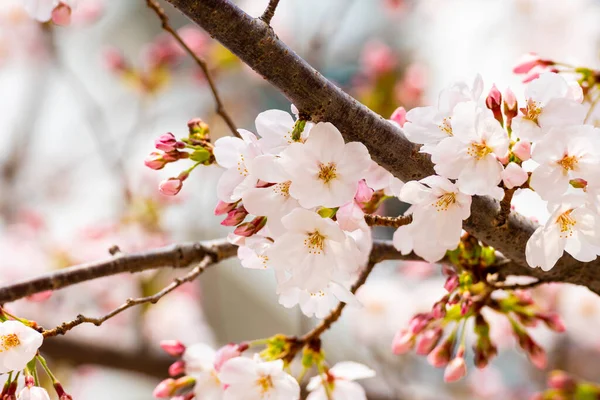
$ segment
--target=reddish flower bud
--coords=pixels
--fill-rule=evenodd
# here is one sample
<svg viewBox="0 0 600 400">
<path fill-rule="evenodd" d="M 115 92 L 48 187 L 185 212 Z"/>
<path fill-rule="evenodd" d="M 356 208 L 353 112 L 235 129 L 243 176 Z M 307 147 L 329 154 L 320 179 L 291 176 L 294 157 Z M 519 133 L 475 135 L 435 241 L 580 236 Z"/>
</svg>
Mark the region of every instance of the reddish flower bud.
<svg viewBox="0 0 600 400">
<path fill-rule="evenodd" d="M 358 187 L 357 191 L 355 195 L 355 200 L 359 203 L 366 203 L 370 201 L 372 199 L 374 191 L 367 185 L 365 180 L 364 179 L 359 181 Z"/>
<path fill-rule="evenodd" d="M 433 318 L 434 317 L 430 314 L 421 313 L 414 316 L 409 323 L 408 330 L 413 334 L 418 334 L 424 330 Z"/>
<path fill-rule="evenodd" d="M 531 144 L 529 141 L 523 140 L 519 140 L 512 148 L 512 150 L 513 154 L 523 161 L 529 160 L 531 157 Z"/>
<path fill-rule="evenodd" d="M 506 118 L 506 126 L 509 127 L 511 126 L 512 119 L 518 115 L 518 105 L 516 97 L 513 91 L 509 88 L 506 88 L 504 95 L 504 104 L 503 108 L 504 114 Z"/>
<path fill-rule="evenodd" d="M 198 118 L 193 118 L 187 122 L 188 127 L 190 136 L 194 136 L 199 139 L 206 139 L 210 131 L 209 126 L 202 119 Z"/>
<path fill-rule="evenodd" d="M 160 150 L 167 152 L 175 151 L 177 149 L 185 148 L 185 144 L 183 142 L 179 142 L 172 133 L 169 132 L 162 135 L 155 140 L 155 147 Z"/>
<path fill-rule="evenodd" d="M 186 348 L 187 347 L 177 340 L 164 340 L 160 342 L 160 347 L 168 354 L 174 357 L 181 357 L 185 351 Z"/>
<path fill-rule="evenodd" d="M 486 105 L 493 113 L 495 119 L 502 125 L 504 124 L 504 121 L 501 108 L 502 102 L 502 96 L 500 92 L 494 84 L 491 90 L 486 99 Z"/>
<path fill-rule="evenodd" d="M 390 118 L 390 120 L 394 121 L 395 122 L 402 127 L 403 127 L 406 121 L 406 115 L 407 111 L 402 107 L 398 107 L 392 114 Z"/>
<path fill-rule="evenodd" d="M 235 209 L 239 203 L 239 201 L 234 203 L 228 203 L 221 201 L 219 201 L 214 211 L 214 215 L 221 215 L 226 214 Z"/>
<path fill-rule="evenodd" d="M 458 356 L 449 362 L 444 372 L 444 382 L 448 383 L 457 381 L 461 379 L 465 376 L 467 371 L 464 357 L 460 356 L 459 358 Z"/>
<path fill-rule="evenodd" d="M 447 279 L 444 285 L 444 288 L 450 293 L 454 291 L 454 290 L 458 288 L 460 283 L 458 275 L 452 275 L 447 278 Z"/>
<path fill-rule="evenodd" d="M 422 355 L 426 355 L 430 353 L 438 343 L 441 338 L 443 331 L 440 327 L 436 327 L 425 331 L 417 338 L 416 349 L 416 353 Z"/>
<path fill-rule="evenodd" d="M 159 184 L 159 191 L 163 194 L 169 196 L 173 196 L 177 195 L 180 191 L 182 187 L 182 181 L 177 178 L 170 178 L 163 181 Z"/>
<path fill-rule="evenodd" d="M 163 155 L 157 152 L 153 152 L 149 154 L 149 156 L 144 160 L 144 164 L 148 167 L 154 170 L 158 170 L 163 169 L 167 162 L 163 159 Z"/>
<path fill-rule="evenodd" d="M 68 26 L 71 21 L 71 13 L 72 11 L 70 6 L 62 2 L 58 2 L 60 3 L 53 9 L 51 16 L 52 22 L 57 25 L 62 26 Z"/>
<path fill-rule="evenodd" d="M 404 354 L 411 350 L 413 346 L 415 341 L 415 337 L 410 331 L 406 330 L 399 330 L 395 335 L 392 342 L 392 352 L 396 355 Z"/>
<path fill-rule="evenodd" d="M 242 205 L 233 210 L 228 213 L 226 218 L 221 222 L 221 225 L 226 226 L 236 226 L 243 222 L 248 214 L 246 210 Z"/>
<path fill-rule="evenodd" d="M 552 313 L 538 313 L 534 316 L 541 320 L 552 330 L 560 333 L 565 332 L 566 328 L 562 320 L 558 314 Z"/>
<path fill-rule="evenodd" d="M 573 188 L 580 189 L 585 189 L 587 186 L 588 182 L 585 180 L 580 178 L 576 178 L 569 181 L 569 183 Z"/>
<path fill-rule="evenodd" d="M 449 297 L 450 296 L 446 295 L 439 301 L 435 303 L 432 309 L 432 315 L 434 319 L 440 319 L 445 317 L 446 313 L 446 304 L 448 303 Z"/>
<path fill-rule="evenodd" d="M 541 58 L 535 53 L 527 53 L 521 57 L 517 64 L 513 69 L 514 74 L 525 74 L 529 72 L 536 67 L 544 67 L 551 66 L 555 64 L 553 61 Z"/>
<path fill-rule="evenodd" d="M 255 234 L 259 231 L 266 225 L 267 219 L 266 217 L 257 217 L 250 222 L 241 224 L 234 230 L 234 234 L 241 236 L 247 237 L 251 236 Z"/>
<path fill-rule="evenodd" d="M 456 343 L 456 336 L 454 332 L 449 336 L 441 343 L 430 352 L 427 358 L 428 362 L 433 366 L 437 368 L 443 367 L 447 365 L 450 360 L 451 355 L 453 350 Z"/>
<path fill-rule="evenodd" d="M 567 392 L 572 392 L 576 389 L 577 385 L 576 380 L 567 373 L 563 371 L 556 370 L 551 372 L 549 376 L 547 381 L 549 388 L 555 389 Z"/>
<path fill-rule="evenodd" d="M 176 388 L 175 384 L 175 380 L 171 378 L 167 378 L 159 383 L 155 388 L 152 395 L 156 398 L 167 398 L 175 394 Z"/>
<path fill-rule="evenodd" d="M 175 377 L 184 373 L 185 371 L 185 362 L 181 360 L 178 360 L 169 366 L 168 372 L 170 376 Z"/>
</svg>

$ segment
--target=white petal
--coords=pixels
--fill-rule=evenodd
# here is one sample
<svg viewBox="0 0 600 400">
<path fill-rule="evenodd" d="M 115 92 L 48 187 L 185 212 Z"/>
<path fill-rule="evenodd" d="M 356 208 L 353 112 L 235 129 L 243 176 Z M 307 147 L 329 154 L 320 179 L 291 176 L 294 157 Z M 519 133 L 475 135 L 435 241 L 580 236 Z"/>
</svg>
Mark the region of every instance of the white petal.
<svg viewBox="0 0 600 400">
<path fill-rule="evenodd" d="M 336 378 L 340 378 L 348 380 L 355 380 L 360 379 L 371 378 L 375 376 L 376 372 L 372 369 L 362 364 L 355 362 L 349 361 L 344 362 L 340 362 L 335 365 L 330 369 L 330 373 L 334 375 Z"/>
</svg>

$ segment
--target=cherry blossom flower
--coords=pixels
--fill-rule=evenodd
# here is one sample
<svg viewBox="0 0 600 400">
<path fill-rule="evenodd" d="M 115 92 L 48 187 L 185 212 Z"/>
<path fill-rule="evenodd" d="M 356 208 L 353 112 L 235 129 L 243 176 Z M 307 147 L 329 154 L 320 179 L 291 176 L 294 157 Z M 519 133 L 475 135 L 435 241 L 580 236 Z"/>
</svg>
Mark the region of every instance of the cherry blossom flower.
<svg viewBox="0 0 600 400">
<path fill-rule="evenodd" d="M 299 208 L 282 218 L 282 222 L 287 232 L 278 238 L 267 253 L 276 269 L 283 269 L 290 275 L 288 284 L 314 293 L 323 289 L 332 281 L 342 282 L 349 278 L 357 270 L 360 253 L 354 240 L 345 234 L 335 222 L 330 219 L 324 218 L 314 212 Z"/>
<path fill-rule="evenodd" d="M 525 90 L 526 106 L 520 110 L 524 113 L 512 119 L 512 128 L 516 135 L 522 139 L 533 141 L 539 140 L 548 128 L 553 127 L 579 124 L 583 123 L 586 111 L 581 102 L 581 88 L 575 81 L 572 86 L 560 75 L 553 73 L 545 73 L 530 83 Z"/>
<path fill-rule="evenodd" d="M 186 348 L 182 358 L 185 364 L 185 370 L 186 374 L 193 377 L 196 381 L 194 388 L 194 392 L 198 400 L 222 400 L 224 391 L 223 385 L 219 379 L 215 366 L 215 362 L 217 354 L 211 347 L 203 343 L 197 343 Z"/>
<path fill-rule="evenodd" d="M 17 398 L 17 400 L 50 400 L 48 392 L 43 388 L 35 386 L 27 386 L 22 389 Z"/>
<path fill-rule="evenodd" d="M 281 110 L 274 109 L 265 111 L 259 114 L 255 121 L 257 132 L 260 135 L 259 144 L 264 153 L 269 154 L 279 154 L 293 142 L 292 133 L 296 122 L 290 114 Z M 311 129 L 312 123 L 307 123 L 300 136 L 300 142 L 304 142 L 308 136 Z"/>
<path fill-rule="evenodd" d="M 454 249 L 459 244 L 462 227 L 462 221 L 470 216 L 471 197 L 460 192 L 457 186 L 445 178 L 438 176 L 430 176 L 419 181 L 411 181 L 405 184 L 401 190 L 399 196 L 400 200 L 412 204 L 407 213 L 413 212 L 413 220 L 411 224 L 399 227 L 394 234 L 393 241 L 395 247 L 403 254 L 408 254 L 412 251 L 429 262 L 439 261 L 444 256 L 446 251 Z"/>
<path fill-rule="evenodd" d="M 265 187 L 259 187 L 247 189 L 242 195 L 243 204 L 247 211 L 254 215 L 267 217 L 267 224 L 272 233 L 277 236 L 284 233 L 285 229 L 281 223 L 281 218 L 299 206 L 299 202 L 291 196 L 289 191 L 291 183 L 290 181 L 286 181 Z"/>
<path fill-rule="evenodd" d="M 544 200 L 557 200 L 569 189 L 569 181 L 576 178 L 581 178 L 587 181 L 598 182 L 600 178 L 600 130 L 590 125 L 576 125 L 550 129 L 546 135 L 536 144 L 532 154 L 532 159 L 540 164 L 532 173 L 530 185 Z"/>
<path fill-rule="evenodd" d="M 217 195 L 220 200 L 229 203 L 234 202 L 240 199 L 245 190 L 252 188 L 256 185 L 257 179 L 251 172 L 251 162 L 257 155 L 261 154 L 256 136 L 250 132 L 240 129 L 239 132 L 242 138 L 228 137 L 219 138 L 215 143 L 214 154 L 217 163 L 221 166 L 227 169 L 220 178 L 217 187 Z"/>
<path fill-rule="evenodd" d="M 365 391 L 361 386 L 354 381 L 360 379 L 372 378 L 376 375 L 375 371 L 360 363 L 347 361 L 338 363 L 328 370 L 325 375 L 321 375 L 313 377 L 308 384 L 307 388 L 310 392 L 306 400 L 347 400 L 345 399 L 360 400 L 367 399 Z M 327 385 L 330 396 L 327 395 L 327 391 L 324 385 Z"/>
<path fill-rule="evenodd" d="M 247 238 L 246 239 L 243 245 L 238 248 L 238 257 L 241 261 L 241 263 L 244 268 L 255 269 L 268 269 L 271 265 L 269 257 L 267 255 L 268 250 L 274 242 L 266 238 L 266 237 L 258 235 L 254 235 Z"/>
<path fill-rule="evenodd" d="M 309 208 L 318 206 L 331 207 L 338 207 L 352 200 L 357 190 L 359 180 L 363 178 L 365 172 L 369 167 L 371 161 L 367 149 L 362 143 L 354 142 L 345 144 L 342 135 L 332 123 L 318 123 L 312 128 L 311 133 L 305 143 L 292 143 L 286 150 L 281 153 L 281 166 L 290 177 L 291 183 L 289 189 L 290 195 L 298 200 L 302 207 Z"/>
<path fill-rule="evenodd" d="M 502 172 L 501 174 L 502 180 L 506 188 L 510 189 L 520 186 L 527 181 L 528 175 L 526 171 L 520 166 L 514 162 L 510 162 Z"/>
<path fill-rule="evenodd" d="M 586 262 L 594 260 L 600 250 L 600 217 L 594 212 L 584 205 L 582 196 L 567 196 L 561 204 L 553 206 L 551 210 L 552 214 L 546 224 L 537 229 L 527 242 L 526 251 L 526 257 L 528 264 L 532 267 L 541 267 L 544 271 L 552 268 L 565 251 L 579 261 Z"/>
<path fill-rule="evenodd" d="M 4 373 L 15 370 L 17 371 L 25 368 L 26 364 L 34 358 L 43 341 L 42 334 L 18 321 L 9 320 L 0 324 L 0 373 Z"/>
<path fill-rule="evenodd" d="M 404 125 L 404 133 L 409 140 L 415 143 L 423 144 L 420 151 L 426 153 L 430 154 L 441 141 L 453 135 L 453 126 L 452 117 L 453 111 L 457 104 L 468 101 L 476 101 L 480 98 L 483 88 L 483 84 L 481 76 L 477 75 L 471 86 L 463 82 L 457 82 L 442 91 L 440 94 L 437 107 L 433 106 L 412 108 L 406 115 L 406 122 Z"/>
<path fill-rule="evenodd" d="M 309 317 L 315 317 L 321 319 L 325 318 L 340 301 L 356 307 L 360 304 L 347 288 L 347 287 L 331 281 L 324 289 L 312 293 L 306 290 L 303 290 L 296 287 L 283 285 L 280 290 L 279 303 L 285 307 L 290 308 L 299 305 L 302 312 Z"/>
<path fill-rule="evenodd" d="M 501 180 L 502 165 L 497 159 L 497 155 L 503 155 L 508 151 L 509 139 L 507 134 L 495 118 L 490 110 L 479 106 L 474 102 L 462 102 L 455 107 L 452 121 L 453 135 L 441 141 L 432 153 L 432 159 L 437 173 L 449 179 L 458 179 L 457 185 L 463 193 L 473 195 L 490 195 L 496 198 L 500 198 L 504 195 L 502 189 L 497 186 Z"/>
<path fill-rule="evenodd" d="M 264 362 L 258 357 L 251 359 L 243 357 L 237 357 L 229 360 L 223 364 L 219 374 L 219 378 L 223 383 L 227 385 L 223 399 L 226 400 L 236 400 L 240 399 L 255 400 L 296 400 L 300 398 L 300 388 L 298 382 L 291 376 L 283 371 L 284 364 L 282 360 Z"/>
</svg>

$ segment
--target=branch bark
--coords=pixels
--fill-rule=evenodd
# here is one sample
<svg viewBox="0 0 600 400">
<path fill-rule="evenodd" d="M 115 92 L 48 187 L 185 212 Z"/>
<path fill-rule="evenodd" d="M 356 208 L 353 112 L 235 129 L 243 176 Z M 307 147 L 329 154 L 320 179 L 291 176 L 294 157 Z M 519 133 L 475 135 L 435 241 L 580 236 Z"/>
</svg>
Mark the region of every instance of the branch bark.
<svg viewBox="0 0 600 400">
<path fill-rule="evenodd" d="M 298 108 L 301 112 L 310 115 L 314 121 L 329 121 L 338 127 L 347 141 L 359 141 L 366 145 L 373 159 L 397 177 L 405 181 L 424 178 L 434 173 L 433 165 L 427 156 L 418 152 L 418 147 L 406 139 L 401 129 L 370 110 L 329 81 L 280 40 L 270 27 L 261 20 L 252 18 L 229 0 L 167 0 L 189 18 L 204 29 L 253 69 L 285 94 Z M 566 254 L 549 273 L 526 267 L 525 246 L 537 225 L 519 214 L 512 212 L 501 226 L 496 223 L 501 210 L 499 202 L 487 197 L 474 196 L 472 204 L 471 216 L 462 226 L 471 234 L 502 252 L 507 257 L 515 262 L 500 275 L 516 274 L 533 276 L 547 282 L 560 281 L 584 285 L 600 295 L 600 275 L 594 272 L 600 266 L 600 260 L 582 264 Z"/>
</svg>

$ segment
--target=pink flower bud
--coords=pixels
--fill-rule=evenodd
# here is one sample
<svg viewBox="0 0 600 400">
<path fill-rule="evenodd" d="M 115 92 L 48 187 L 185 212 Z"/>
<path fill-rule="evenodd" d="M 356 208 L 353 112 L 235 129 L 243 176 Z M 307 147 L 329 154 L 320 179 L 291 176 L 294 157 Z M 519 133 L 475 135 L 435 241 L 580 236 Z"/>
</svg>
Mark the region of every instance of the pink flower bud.
<svg viewBox="0 0 600 400">
<path fill-rule="evenodd" d="M 463 316 L 467 315 L 469 311 L 470 311 L 473 304 L 473 301 L 469 298 L 465 298 L 462 303 L 461 306 L 461 316 Z"/>
<path fill-rule="evenodd" d="M 255 234 L 259 231 L 266 225 L 267 219 L 266 217 L 257 217 L 250 222 L 241 224 L 234 230 L 234 234 L 241 236 L 247 237 L 251 236 Z"/>
<path fill-rule="evenodd" d="M 395 335 L 392 342 L 392 350 L 395 355 L 405 354 L 413 348 L 415 336 L 408 330 L 399 330 Z"/>
<path fill-rule="evenodd" d="M 523 161 L 529 160 L 531 157 L 531 144 L 529 141 L 523 140 L 519 140 L 512 148 L 512 150 L 513 154 Z"/>
<path fill-rule="evenodd" d="M 449 361 L 455 345 L 456 343 L 456 333 L 454 332 L 449 336 L 441 343 L 436 346 L 428 355 L 427 360 L 431 365 L 437 368 L 443 367 L 447 365 Z"/>
<path fill-rule="evenodd" d="M 164 340 L 160 342 L 160 347 L 168 354 L 174 357 L 181 357 L 185 351 L 186 348 L 187 347 L 177 340 Z"/>
<path fill-rule="evenodd" d="M 198 135 L 202 140 L 206 138 L 210 131 L 209 126 L 202 119 L 198 118 L 193 118 L 187 122 L 190 135 Z"/>
<path fill-rule="evenodd" d="M 162 154 L 157 152 L 153 152 L 148 155 L 144 161 L 144 164 L 148 167 L 154 170 L 158 170 L 163 169 L 167 162 L 164 159 Z"/>
<path fill-rule="evenodd" d="M 175 393 L 176 388 L 175 384 L 175 380 L 171 378 L 167 378 L 159 383 L 155 388 L 152 395 L 156 398 L 167 398 L 171 396 Z"/>
<path fill-rule="evenodd" d="M 534 316 L 542 320 L 550 329 L 556 332 L 563 333 L 566 329 L 566 328 L 562 320 L 558 314 L 554 313 L 538 313 Z"/>
<path fill-rule="evenodd" d="M 228 344 L 217 350 L 215 357 L 214 366 L 216 371 L 220 371 L 223 364 L 230 359 L 241 356 L 242 352 L 247 349 L 247 345 Z"/>
<path fill-rule="evenodd" d="M 538 67 L 545 67 L 550 66 L 555 64 L 553 61 L 540 58 L 536 53 L 527 53 L 521 57 L 517 64 L 513 69 L 514 74 L 525 74 L 530 72 L 533 68 Z"/>
<path fill-rule="evenodd" d="M 461 355 L 460 357 L 453 358 L 447 366 L 444 372 L 444 381 L 448 383 L 457 381 L 463 378 L 466 374 L 466 364 L 464 359 Z"/>
<path fill-rule="evenodd" d="M 501 175 L 504 185 L 509 189 L 520 186 L 525 183 L 528 179 L 528 174 L 524 169 L 514 162 L 510 162 L 505 168 L 502 172 Z"/>
<path fill-rule="evenodd" d="M 454 291 L 454 290 L 458 288 L 460 283 L 458 275 L 452 275 L 447 278 L 447 279 L 444 285 L 444 288 L 450 293 Z"/>
<path fill-rule="evenodd" d="M 426 355 L 430 353 L 434 348 L 437 344 L 441 338 L 443 331 L 440 327 L 436 327 L 425 331 L 418 337 L 416 345 L 416 353 L 422 355 Z"/>
<path fill-rule="evenodd" d="M 240 201 L 233 203 L 228 203 L 221 201 L 219 201 L 214 211 L 214 215 L 221 215 L 226 214 L 235 209 Z"/>
<path fill-rule="evenodd" d="M 167 152 L 175 151 L 176 149 L 185 147 L 185 144 L 182 142 L 177 141 L 177 140 L 173 134 L 169 132 L 162 135 L 157 139 L 155 141 L 155 147 L 160 150 Z"/>
<path fill-rule="evenodd" d="M 502 96 L 500 92 L 494 84 L 491 90 L 486 99 L 486 106 L 492 111 L 495 118 L 499 123 L 503 125 L 504 121 L 501 108 L 502 102 Z"/>
<path fill-rule="evenodd" d="M 573 188 L 580 189 L 585 189 L 587 186 L 588 182 L 585 180 L 581 178 L 577 178 L 569 181 L 569 183 Z"/>
<path fill-rule="evenodd" d="M 414 316 L 409 323 L 408 329 L 411 333 L 416 335 L 424 330 L 433 318 L 431 314 L 420 313 Z"/>
<path fill-rule="evenodd" d="M 62 2 L 60 2 L 53 10 L 51 16 L 52 22 L 57 25 L 62 26 L 68 26 L 71 21 L 71 11 L 72 11 L 70 6 Z"/>
<path fill-rule="evenodd" d="M 435 303 L 432 309 L 432 314 L 435 320 L 436 319 L 441 319 L 445 317 L 446 313 L 446 310 L 447 298 L 446 301 L 440 301 Z"/>
<path fill-rule="evenodd" d="M 182 187 L 182 180 L 175 178 L 170 178 L 163 181 L 159 184 L 159 191 L 163 194 L 169 196 L 173 196 L 177 195 L 180 191 Z"/>
<path fill-rule="evenodd" d="M 168 372 L 170 376 L 175 377 L 184 373 L 185 371 L 185 362 L 181 360 L 178 360 L 169 366 Z"/>
<path fill-rule="evenodd" d="M 402 127 L 403 127 L 406 121 L 406 114 L 407 112 L 404 107 L 398 107 L 392 114 L 390 118 L 390 120 L 394 121 L 395 122 Z"/>
<path fill-rule="evenodd" d="M 112 72 L 123 72 L 126 68 L 126 64 L 123 56 L 121 52 L 117 49 L 113 47 L 107 47 L 103 52 L 103 56 L 104 66 Z"/>
<path fill-rule="evenodd" d="M 369 202 L 372 198 L 374 191 L 367 185 L 365 180 L 364 179 L 359 181 L 358 187 L 357 191 L 355 195 L 355 200 L 359 203 L 365 203 Z"/>
<path fill-rule="evenodd" d="M 561 371 L 556 370 L 551 372 L 548 378 L 547 382 L 549 388 L 568 392 L 572 392 L 576 389 L 577 383 L 567 372 Z"/>
<path fill-rule="evenodd" d="M 221 222 L 221 225 L 226 226 L 236 226 L 243 222 L 248 214 L 246 210 L 242 205 L 228 213 L 226 218 Z"/>
</svg>

